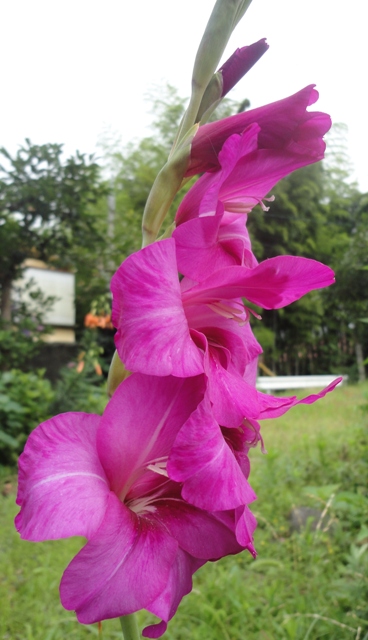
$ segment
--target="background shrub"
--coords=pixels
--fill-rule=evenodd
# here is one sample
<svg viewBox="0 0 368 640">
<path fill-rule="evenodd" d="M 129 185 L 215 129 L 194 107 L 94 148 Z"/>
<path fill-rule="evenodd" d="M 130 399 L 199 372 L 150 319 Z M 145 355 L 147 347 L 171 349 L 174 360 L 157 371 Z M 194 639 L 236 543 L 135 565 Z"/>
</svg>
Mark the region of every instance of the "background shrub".
<svg viewBox="0 0 368 640">
<path fill-rule="evenodd" d="M 49 381 L 44 378 L 44 370 L 39 370 L 32 372 L 22 372 L 16 368 L 0 374 L 0 464 L 7 465 L 14 464 L 22 450 L 29 434 L 37 425 L 49 416 L 50 405 L 54 398 L 54 392 Z"/>
</svg>

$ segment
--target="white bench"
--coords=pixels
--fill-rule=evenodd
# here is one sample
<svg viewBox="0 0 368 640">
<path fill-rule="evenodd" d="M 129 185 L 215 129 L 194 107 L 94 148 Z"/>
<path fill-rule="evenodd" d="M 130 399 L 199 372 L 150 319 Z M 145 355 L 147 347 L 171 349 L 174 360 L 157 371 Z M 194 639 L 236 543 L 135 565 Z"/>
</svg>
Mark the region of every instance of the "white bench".
<svg viewBox="0 0 368 640">
<path fill-rule="evenodd" d="M 256 384 L 257 389 L 268 392 L 282 390 L 316 388 L 322 388 L 327 386 L 337 378 L 341 376 L 338 375 L 305 375 L 301 376 L 258 376 Z M 343 380 L 338 384 L 340 385 L 348 379 L 348 375 L 342 375 Z"/>
</svg>

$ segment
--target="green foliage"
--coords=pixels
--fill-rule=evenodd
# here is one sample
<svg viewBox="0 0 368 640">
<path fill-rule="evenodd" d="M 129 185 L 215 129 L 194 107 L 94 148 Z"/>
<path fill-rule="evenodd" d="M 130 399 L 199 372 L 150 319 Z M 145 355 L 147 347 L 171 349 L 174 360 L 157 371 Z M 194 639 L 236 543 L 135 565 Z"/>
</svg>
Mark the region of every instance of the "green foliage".
<svg viewBox="0 0 368 640">
<path fill-rule="evenodd" d="M 76 247 L 93 243 L 100 239 L 94 215 L 89 207 L 108 191 L 99 178 L 99 167 L 93 160 L 92 155 L 88 158 L 78 152 L 74 156 L 64 160 L 62 156 L 62 144 L 33 145 L 28 138 L 13 158 L 4 148 L 0 148 L 0 243 L 2 250 L 0 257 L 0 283 L 2 307 L 2 313 L 6 320 L 10 319 L 9 303 L 10 297 L 9 292 L 12 281 L 19 275 L 25 258 L 34 257 L 65 267 L 77 266 L 76 258 L 77 254 Z"/>
<path fill-rule="evenodd" d="M 4 371 L 14 368 L 28 368 L 32 358 L 37 352 L 41 341 L 39 328 L 41 325 L 31 317 L 25 317 L 18 324 L 9 327 L 7 323 L 0 322 L 0 370 Z"/>
<path fill-rule="evenodd" d="M 0 374 L 0 464 L 10 464 L 15 462 L 22 451 L 27 438 L 31 431 L 41 422 L 50 416 L 50 405 L 54 395 L 50 382 L 44 378 L 44 370 L 26 373 L 15 369 Z"/>
<path fill-rule="evenodd" d="M 99 360 L 103 350 L 98 346 L 94 330 L 86 330 L 80 345 L 81 349 L 78 358 L 78 363 L 74 362 L 60 370 L 60 376 L 54 388 L 54 397 L 49 408 L 50 414 L 53 415 L 69 411 L 79 411 L 91 413 L 101 414 L 105 407 L 107 400 L 106 384 L 105 385 L 101 374 L 96 373 L 96 368 L 99 372 Z"/>
<path fill-rule="evenodd" d="M 316 404 L 308 407 L 300 405 L 278 420 L 263 421 L 262 430 L 268 455 L 264 455 L 257 449 L 251 451 L 251 482 L 259 498 L 252 506 L 259 524 L 255 534 L 255 544 L 259 554 L 256 562 L 245 552 L 205 566 L 195 574 L 193 591 L 182 602 L 164 637 L 168 640 L 220 640 L 317 640 L 321 638 L 328 640 L 363 640 L 368 632 L 368 508 L 368 463 L 366 453 L 368 445 L 367 415 L 359 408 L 368 396 L 368 384 L 340 388 Z M 99 637 L 97 625 L 79 625 L 73 613 L 64 611 L 59 602 L 58 586 L 64 568 L 85 542 L 80 539 L 62 540 L 37 544 L 21 541 L 14 529 L 13 518 L 17 511 L 14 501 L 14 477 L 4 476 L 4 492 L 13 483 L 13 493 L 0 499 L 0 601 L 4 604 L 0 623 L 0 636 L 14 640 L 61 640 L 66 637 L 78 639 Z M 325 513 L 323 525 L 316 530 L 310 521 L 299 531 L 291 531 L 289 517 L 292 507 L 314 507 Z M 118 620 L 102 622 L 102 639 L 122 638 Z M 152 621 L 152 616 L 143 612 L 138 615 L 141 628 Z"/>
<path fill-rule="evenodd" d="M 32 367 L 32 359 L 38 352 L 40 347 L 43 343 L 43 337 L 52 331 L 50 327 L 44 324 L 43 318 L 46 311 L 51 308 L 55 297 L 45 297 L 40 289 L 35 289 L 33 281 L 29 281 L 24 288 L 13 288 L 17 295 L 17 299 L 12 302 L 12 323 L 6 322 L 0 318 L 0 372 L 18 368 L 24 371 Z M 22 297 L 25 293 L 30 297 L 27 304 Z"/>
<path fill-rule="evenodd" d="M 98 199 L 105 189 L 99 181 L 99 168 L 90 155 L 88 159 L 80 153 L 63 161 L 61 144 L 34 145 L 28 139 L 13 158 L 4 148 L 0 149 L 1 164 L 0 169 L 0 179 L 1 243 L 7 250 L 1 259 L 0 274 L 10 273 L 14 276 L 18 267 L 32 252 L 36 252 L 41 259 L 47 260 L 55 254 L 61 254 L 73 244 L 91 236 L 93 224 L 88 213 L 88 205 Z M 8 230 L 12 235 L 12 245 L 8 241 Z"/>
<path fill-rule="evenodd" d="M 93 369 L 88 366 L 80 373 L 74 363 L 69 367 L 64 367 L 60 372 L 60 377 L 55 386 L 55 396 L 49 408 L 52 415 L 69 411 L 79 411 L 91 413 L 101 414 L 105 407 L 107 401 L 106 386 L 101 384 L 101 378 L 97 376 Z"/>
<path fill-rule="evenodd" d="M 284 254 L 302 256 L 318 260 L 318 229 L 325 221 L 324 205 L 322 204 L 324 176 L 322 164 L 308 166 L 295 172 L 276 185 L 272 192 L 275 197 L 275 201 L 269 203 L 270 211 L 264 211 L 257 207 L 249 216 L 248 226 L 252 241 L 254 251 L 258 259 L 265 259 Z M 279 374 L 290 374 L 323 373 L 330 370 L 330 363 L 326 366 L 326 362 L 318 351 L 323 332 L 324 316 L 323 298 L 321 292 L 313 292 L 283 310 L 261 312 L 265 328 L 272 332 L 275 337 L 275 343 L 272 349 L 265 348 L 265 364 Z M 259 332 L 258 323 L 254 322 L 255 332 Z"/>
<path fill-rule="evenodd" d="M 44 377 L 44 370 L 37 370 L 26 372 L 14 368 L 0 373 L 0 465 L 10 465 L 16 462 L 31 431 L 40 423 L 54 415 L 69 411 L 81 411 L 102 414 L 107 401 L 106 387 L 100 366 L 101 349 L 98 345 L 95 332 L 90 330 L 85 332 L 77 362 L 74 362 L 60 370 L 60 376 L 54 386 Z M 22 366 L 21 355 L 30 355 L 28 349 L 33 340 L 17 341 L 14 336 L 14 349 Z M 11 356 L 12 361 L 17 361 L 14 352 Z"/>
<path fill-rule="evenodd" d="M 316 243 L 317 230 L 320 224 L 325 222 L 325 211 L 321 203 L 324 193 L 324 173 L 321 163 L 305 167 L 296 171 L 276 185 L 271 192 L 276 200 L 267 204 L 269 211 L 264 211 L 257 207 L 249 216 L 248 226 L 253 240 L 255 253 L 259 259 L 270 258 L 280 254 L 301 255 L 314 258 L 317 250 Z"/>
</svg>

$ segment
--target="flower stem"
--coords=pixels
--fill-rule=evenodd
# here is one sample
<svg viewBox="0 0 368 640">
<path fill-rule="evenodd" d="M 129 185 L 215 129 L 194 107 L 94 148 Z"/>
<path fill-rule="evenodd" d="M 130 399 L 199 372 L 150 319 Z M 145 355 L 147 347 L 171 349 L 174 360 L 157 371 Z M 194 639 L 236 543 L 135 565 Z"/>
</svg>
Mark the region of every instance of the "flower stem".
<svg viewBox="0 0 368 640">
<path fill-rule="evenodd" d="M 119 617 L 123 633 L 124 640 L 139 640 L 141 636 L 139 632 L 136 618 L 134 613 L 127 615 Z"/>
</svg>

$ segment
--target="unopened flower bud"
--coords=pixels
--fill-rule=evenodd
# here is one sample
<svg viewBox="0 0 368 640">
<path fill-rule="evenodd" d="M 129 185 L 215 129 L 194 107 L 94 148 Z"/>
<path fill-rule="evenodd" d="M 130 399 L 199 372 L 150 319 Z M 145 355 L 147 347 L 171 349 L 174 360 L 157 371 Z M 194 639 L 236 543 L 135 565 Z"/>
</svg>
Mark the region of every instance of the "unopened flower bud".
<svg viewBox="0 0 368 640">
<path fill-rule="evenodd" d="M 187 132 L 196 121 L 196 117 L 200 109 L 203 96 L 213 76 L 234 28 L 244 14 L 252 0 L 217 0 L 214 7 L 200 43 L 195 60 L 192 77 L 192 92 L 189 105 L 182 122 L 178 138 L 180 140 Z"/>
<path fill-rule="evenodd" d="M 221 74 L 223 84 L 221 97 L 224 97 L 239 81 L 252 67 L 262 56 L 266 52 L 269 46 L 264 38 L 249 46 L 246 46 L 236 50 L 232 55 L 222 66 L 219 70 Z"/>
<path fill-rule="evenodd" d="M 213 76 L 207 87 L 202 99 L 201 103 L 197 116 L 196 121 L 204 124 L 216 108 L 222 99 L 253 66 L 267 50 L 269 47 L 264 38 L 257 42 L 236 50 L 232 55 Z"/>
</svg>

